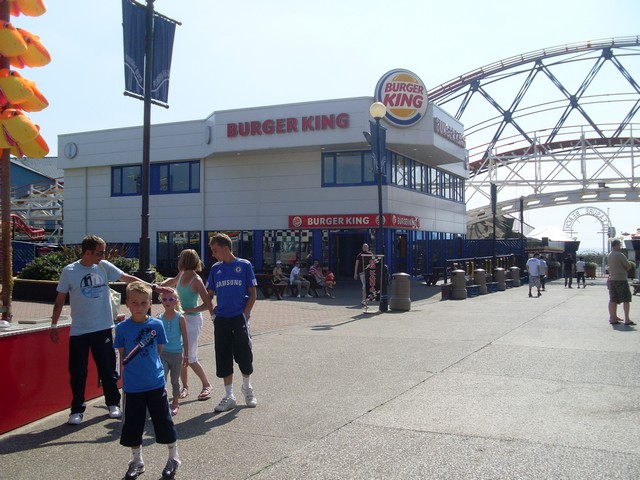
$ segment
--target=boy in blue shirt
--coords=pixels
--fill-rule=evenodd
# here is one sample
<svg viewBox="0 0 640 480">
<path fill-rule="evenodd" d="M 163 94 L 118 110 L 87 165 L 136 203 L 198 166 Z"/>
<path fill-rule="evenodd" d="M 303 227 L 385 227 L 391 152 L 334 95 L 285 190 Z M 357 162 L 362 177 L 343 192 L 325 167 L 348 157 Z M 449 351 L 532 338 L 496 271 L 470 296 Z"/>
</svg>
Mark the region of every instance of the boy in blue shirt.
<svg viewBox="0 0 640 480">
<path fill-rule="evenodd" d="M 165 375 L 160 357 L 163 345 L 168 342 L 162 321 L 147 315 L 152 302 L 152 289 L 143 282 L 132 282 L 127 286 L 126 297 L 126 304 L 132 316 L 116 326 L 114 347 L 118 349 L 123 362 L 124 413 L 120 444 L 131 447 L 133 456 L 125 476 L 126 479 L 135 479 L 145 471 L 141 448 L 147 408 L 151 417 L 157 442 L 169 446 L 169 458 L 162 474 L 163 479 L 173 479 L 180 464 L 177 448 L 177 434 L 170 411 L 165 386 Z"/>
<path fill-rule="evenodd" d="M 216 364 L 216 376 L 224 379 L 225 395 L 214 411 L 222 412 L 236 408 L 236 401 L 233 392 L 233 362 L 235 358 L 243 377 L 242 389 L 247 407 L 257 407 L 257 401 L 249 378 L 253 371 L 253 359 L 249 321 L 251 310 L 256 300 L 256 280 L 251 263 L 247 260 L 235 257 L 232 251 L 232 241 L 227 234 L 217 234 L 209 241 L 213 256 L 218 260 L 211 269 L 207 282 L 207 289 L 212 297 L 214 292 L 217 299 L 214 311 L 214 340 Z"/>
</svg>

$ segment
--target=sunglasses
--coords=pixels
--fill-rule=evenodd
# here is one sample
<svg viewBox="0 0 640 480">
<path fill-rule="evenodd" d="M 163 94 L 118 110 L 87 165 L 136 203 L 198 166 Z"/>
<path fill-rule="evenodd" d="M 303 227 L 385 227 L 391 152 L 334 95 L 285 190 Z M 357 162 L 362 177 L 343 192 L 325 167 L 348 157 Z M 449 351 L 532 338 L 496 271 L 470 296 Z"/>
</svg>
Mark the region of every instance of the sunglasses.
<svg viewBox="0 0 640 480">
<path fill-rule="evenodd" d="M 161 300 L 163 302 L 172 302 L 177 300 L 177 298 L 175 297 L 162 297 Z"/>
</svg>

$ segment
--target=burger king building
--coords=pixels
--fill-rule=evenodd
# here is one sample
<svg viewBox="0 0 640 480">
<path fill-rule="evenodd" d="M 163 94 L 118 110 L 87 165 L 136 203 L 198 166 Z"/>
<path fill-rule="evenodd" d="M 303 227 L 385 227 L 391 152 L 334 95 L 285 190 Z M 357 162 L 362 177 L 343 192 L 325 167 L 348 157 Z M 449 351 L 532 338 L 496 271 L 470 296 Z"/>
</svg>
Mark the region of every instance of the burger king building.
<svg viewBox="0 0 640 480">
<path fill-rule="evenodd" d="M 339 275 L 352 277 L 355 256 L 366 241 L 375 253 L 378 212 L 378 186 L 371 149 L 363 132 L 371 130 L 369 108 L 374 101 L 384 101 L 388 111 L 381 123 L 387 129 L 382 196 L 386 260 L 391 272 L 406 272 L 416 276 L 442 265 L 445 258 L 453 258 L 466 231 L 464 188 L 467 173 L 463 126 L 446 112 L 426 100 L 426 90 L 419 78 L 410 72 L 399 70 L 387 73 L 378 83 L 375 96 L 219 111 L 202 120 L 156 125 L 151 126 L 149 208 L 150 261 L 162 271 L 174 271 L 181 249 L 196 248 L 207 266 L 212 265 L 207 238 L 218 231 L 231 235 L 236 254 L 252 261 L 257 272 L 270 272 L 278 259 L 290 265 L 298 258 L 304 263 L 316 258 Z M 140 238 L 141 210 L 142 126 L 62 135 L 59 139 L 59 167 L 65 171 L 64 244 L 79 243 L 86 234 L 98 234 L 110 243 L 124 243 L 136 249 Z"/>
</svg>

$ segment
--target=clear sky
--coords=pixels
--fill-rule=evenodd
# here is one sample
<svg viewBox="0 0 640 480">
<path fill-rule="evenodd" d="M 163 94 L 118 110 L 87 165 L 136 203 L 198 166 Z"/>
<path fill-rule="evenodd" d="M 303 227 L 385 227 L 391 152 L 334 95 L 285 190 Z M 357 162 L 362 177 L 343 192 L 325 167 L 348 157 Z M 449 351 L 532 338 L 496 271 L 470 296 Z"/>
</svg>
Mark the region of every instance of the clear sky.
<svg viewBox="0 0 640 480">
<path fill-rule="evenodd" d="M 371 95 L 378 79 L 392 68 L 407 68 L 420 76 L 429 89 L 483 65 L 511 56 L 562 44 L 639 34 L 640 3 L 636 0 L 541 0 L 537 1 L 499 0 L 492 1 L 460 0 L 453 2 L 425 0 L 274 0 L 270 1 L 155 0 L 156 11 L 183 23 L 176 30 L 168 108 L 152 107 L 152 124 L 205 118 L 217 110 Z M 121 0 L 47 0 L 48 12 L 36 19 L 22 16 L 12 19 L 13 23 L 39 36 L 54 58 L 50 66 L 23 70 L 22 75 L 34 81 L 50 102 L 48 109 L 30 115 L 51 147 L 51 156 L 57 155 L 58 134 L 141 125 L 143 112 L 141 102 L 124 95 Z M 599 205 L 605 212 L 607 208 L 618 231 L 640 228 L 640 216 L 614 203 Z M 553 213 L 551 209 L 528 214 L 526 220 L 535 226 L 550 223 L 559 227 L 573 207 L 560 207 L 564 213 Z M 589 228 L 585 228 L 583 246 L 597 247 L 602 244 L 599 234 L 587 239 Z"/>
</svg>

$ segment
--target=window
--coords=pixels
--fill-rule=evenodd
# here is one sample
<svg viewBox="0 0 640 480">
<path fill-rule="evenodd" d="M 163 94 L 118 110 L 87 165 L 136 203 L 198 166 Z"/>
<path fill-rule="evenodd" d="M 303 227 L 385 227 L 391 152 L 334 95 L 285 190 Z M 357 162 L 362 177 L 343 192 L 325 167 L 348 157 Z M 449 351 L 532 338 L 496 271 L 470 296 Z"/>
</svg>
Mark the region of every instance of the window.
<svg viewBox="0 0 640 480">
<path fill-rule="evenodd" d="M 423 164 L 415 160 L 397 153 L 386 150 L 385 157 L 383 183 L 425 194 L 436 196 L 458 202 L 464 202 L 464 179 L 443 170 Z M 378 165 L 374 165 L 370 151 L 361 151 L 357 152 L 343 152 L 323 153 L 322 158 L 322 185 L 326 187 L 333 186 L 362 185 L 371 185 L 377 182 L 375 171 Z"/>
<path fill-rule="evenodd" d="M 372 184 L 376 182 L 373 168 L 370 151 L 357 151 L 355 152 L 345 152 L 327 153 L 323 154 L 322 159 L 323 185 L 327 186 Z"/>
<path fill-rule="evenodd" d="M 150 194 L 156 194 L 187 193 L 195 193 L 199 192 L 200 183 L 199 166 L 199 161 L 193 161 L 189 162 L 179 162 L 151 164 L 150 169 Z"/>
<path fill-rule="evenodd" d="M 141 195 L 141 167 L 138 165 L 130 166 L 112 167 L 112 195 L 114 196 Z"/>
<path fill-rule="evenodd" d="M 161 231 L 157 233 L 157 267 L 161 269 L 172 271 L 177 270 L 177 262 L 181 251 L 185 249 L 194 249 L 200 256 L 201 248 L 201 235 L 199 231 Z"/>
<path fill-rule="evenodd" d="M 200 161 L 187 161 L 185 162 L 155 163 L 150 165 L 150 181 L 149 188 L 150 194 L 198 193 L 200 189 Z M 112 167 L 112 196 L 141 195 L 141 165 Z"/>
</svg>

